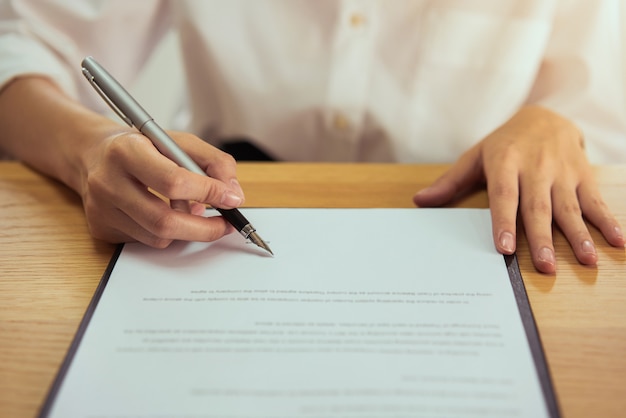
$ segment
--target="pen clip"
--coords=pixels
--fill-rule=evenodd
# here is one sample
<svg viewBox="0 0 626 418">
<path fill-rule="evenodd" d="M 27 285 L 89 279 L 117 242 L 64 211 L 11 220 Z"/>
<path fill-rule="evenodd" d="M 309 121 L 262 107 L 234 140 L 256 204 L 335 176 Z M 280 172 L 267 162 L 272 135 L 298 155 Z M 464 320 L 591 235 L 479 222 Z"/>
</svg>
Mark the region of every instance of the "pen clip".
<svg viewBox="0 0 626 418">
<path fill-rule="evenodd" d="M 131 119 L 126 116 L 110 99 L 97 83 L 94 76 L 85 68 L 83 66 L 82 72 L 85 77 L 94 88 L 96 91 L 115 113 L 125 122 L 131 127 L 135 126 L 134 125 Z"/>
</svg>

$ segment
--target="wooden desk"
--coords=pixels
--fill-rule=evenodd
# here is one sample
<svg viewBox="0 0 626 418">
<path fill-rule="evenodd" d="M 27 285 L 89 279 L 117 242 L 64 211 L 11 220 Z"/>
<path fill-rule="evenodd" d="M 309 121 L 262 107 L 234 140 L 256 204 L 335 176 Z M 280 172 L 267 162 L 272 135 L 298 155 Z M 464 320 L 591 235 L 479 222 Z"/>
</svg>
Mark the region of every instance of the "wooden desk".
<svg viewBox="0 0 626 418">
<path fill-rule="evenodd" d="M 0 353 L 0 417 L 20 418 L 36 416 L 85 310 L 113 252 L 114 246 L 94 240 L 89 235 L 79 198 L 65 187 L 17 163 L 2 162 L 0 166 Z M 518 255 L 523 276 L 542 339 L 564 417 L 623 417 L 626 410 L 626 258 L 624 250 L 608 247 L 595 229 L 592 236 L 598 245 L 599 261 L 597 268 L 581 267 L 575 260 L 566 241 L 556 232 L 558 272 L 554 277 L 536 273 L 530 262 L 524 238 L 520 238 Z M 240 164 L 239 175 L 247 196 L 247 205 L 253 207 L 412 207 L 412 193 L 429 183 L 445 170 L 444 166 L 309 164 Z M 626 229 L 626 166 L 597 168 L 596 172 L 606 201 Z M 486 192 L 478 191 L 455 205 L 466 207 L 487 207 Z"/>
</svg>

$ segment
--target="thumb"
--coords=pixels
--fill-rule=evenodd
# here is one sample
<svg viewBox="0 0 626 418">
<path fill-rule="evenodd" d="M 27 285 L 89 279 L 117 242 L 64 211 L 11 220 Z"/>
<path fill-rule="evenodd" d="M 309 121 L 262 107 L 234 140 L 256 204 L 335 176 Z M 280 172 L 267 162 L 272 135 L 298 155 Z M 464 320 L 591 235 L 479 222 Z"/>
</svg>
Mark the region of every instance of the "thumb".
<svg viewBox="0 0 626 418">
<path fill-rule="evenodd" d="M 449 202 L 460 193 L 468 189 L 483 179 L 483 169 L 479 144 L 477 144 L 462 155 L 450 169 L 437 179 L 428 187 L 421 190 L 413 196 L 413 200 L 416 205 L 422 207 L 429 207 L 440 206 Z"/>
</svg>

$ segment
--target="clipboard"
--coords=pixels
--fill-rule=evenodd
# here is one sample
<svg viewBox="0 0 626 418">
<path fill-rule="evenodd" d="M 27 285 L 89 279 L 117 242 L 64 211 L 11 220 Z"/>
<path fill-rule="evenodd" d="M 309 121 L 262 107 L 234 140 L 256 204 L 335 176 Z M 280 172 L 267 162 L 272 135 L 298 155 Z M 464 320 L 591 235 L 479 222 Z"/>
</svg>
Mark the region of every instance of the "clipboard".
<svg viewBox="0 0 626 418">
<path fill-rule="evenodd" d="M 547 416 L 551 418 L 560 417 L 560 412 L 541 342 L 518 265 L 517 256 L 503 256 L 507 275 L 528 346 Z M 107 285 L 118 265 L 118 261 L 125 255 L 125 249 L 130 246 L 122 244 L 118 246 L 107 267 L 81 322 L 71 345 L 40 411 L 39 418 L 52 417 L 55 402 L 60 395 L 62 387 L 68 376 L 82 342 L 92 322 L 92 318 L 99 308 L 99 304 L 107 291 Z M 385 218 L 398 215 L 406 216 L 407 211 L 436 213 L 443 214 L 442 218 L 435 216 L 436 219 L 450 221 L 447 217 L 450 213 L 461 214 L 461 219 L 456 221 L 459 226 L 463 221 L 462 217 L 471 214 L 470 218 L 475 222 L 474 216 L 478 212 L 483 212 L 479 217 L 483 223 L 488 220 L 488 212 L 483 210 L 435 209 L 431 210 L 367 209 L 350 210 L 336 209 L 318 209 L 308 210 L 300 209 L 266 210 L 254 210 L 254 219 L 260 219 L 264 222 L 263 231 L 271 231 L 274 216 L 270 212 L 279 212 L 278 218 L 284 220 L 290 218 L 284 214 L 295 215 L 295 220 L 311 218 L 311 214 L 321 214 L 320 226 L 330 216 L 343 215 L 366 214 L 364 219 L 369 219 L 369 214 L 374 214 L 373 219 L 380 221 L 381 216 Z M 337 410 L 320 410 L 318 415 L 311 408 L 307 413 L 312 416 L 342 416 Z M 232 249 L 230 242 L 218 248 L 221 251 L 228 252 Z M 366 416 L 388 416 L 382 410 Z M 154 252 L 160 250 L 143 249 L 138 252 Z M 474 234 L 478 230 L 474 224 L 470 232 Z M 485 239 L 490 240 L 490 231 L 486 231 Z M 261 214 L 268 215 L 267 220 Z M 355 412 L 354 417 L 361 416 Z M 102 417 L 110 417 L 105 413 Z M 208 417 L 214 416 L 207 412 Z M 277 257 L 281 257 L 279 251 Z"/>
</svg>

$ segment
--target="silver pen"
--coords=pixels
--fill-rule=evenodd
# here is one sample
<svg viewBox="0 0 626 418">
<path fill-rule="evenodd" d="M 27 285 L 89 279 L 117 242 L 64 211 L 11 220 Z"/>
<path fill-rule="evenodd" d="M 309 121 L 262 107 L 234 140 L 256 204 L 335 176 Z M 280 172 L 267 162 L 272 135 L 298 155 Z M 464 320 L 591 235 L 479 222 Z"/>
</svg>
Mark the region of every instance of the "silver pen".
<svg viewBox="0 0 626 418">
<path fill-rule="evenodd" d="M 98 93 L 117 115 L 129 125 L 137 129 L 150 140 L 162 154 L 187 170 L 204 176 L 208 176 L 176 143 L 154 120 L 124 88 L 116 79 L 112 76 L 92 57 L 86 57 L 82 62 L 82 73 Z M 236 209 L 225 209 L 215 208 L 218 212 L 245 237 L 261 248 L 273 254 L 266 242 L 262 240 L 250 222 Z"/>
</svg>

